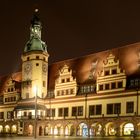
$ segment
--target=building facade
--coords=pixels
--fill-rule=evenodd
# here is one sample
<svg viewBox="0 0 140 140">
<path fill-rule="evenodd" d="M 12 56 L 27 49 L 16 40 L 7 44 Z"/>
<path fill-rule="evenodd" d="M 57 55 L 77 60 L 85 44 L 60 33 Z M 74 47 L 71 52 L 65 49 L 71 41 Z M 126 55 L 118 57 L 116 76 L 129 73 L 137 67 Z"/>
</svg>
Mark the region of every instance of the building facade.
<svg viewBox="0 0 140 140">
<path fill-rule="evenodd" d="M 36 13 L 31 21 L 30 32 L 30 36 L 29 40 L 26 44 L 23 53 L 21 57 L 22 61 L 22 71 L 0 77 L 0 136 L 6 135 L 41 136 L 53 135 L 74 136 L 89 136 L 93 137 L 100 136 L 128 136 L 134 134 L 138 136 L 140 135 L 140 78 L 140 43 L 138 43 L 122 47 L 77 58 L 58 62 L 48 65 L 48 60 L 49 56 L 46 43 L 41 40 L 41 30 L 42 28 L 41 23 Z"/>
</svg>

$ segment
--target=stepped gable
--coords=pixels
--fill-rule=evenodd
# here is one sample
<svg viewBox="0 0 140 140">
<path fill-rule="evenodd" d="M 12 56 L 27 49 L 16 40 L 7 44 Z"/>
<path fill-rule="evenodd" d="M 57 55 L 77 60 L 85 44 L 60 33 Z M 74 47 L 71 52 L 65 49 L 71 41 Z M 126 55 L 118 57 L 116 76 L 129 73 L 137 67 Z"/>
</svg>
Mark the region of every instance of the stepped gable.
<svg viewBox="0 0 140 140">
<path fill-rule="evenodd" d="M 109 50 L 96 53 L 95 53 L 78 58 L 71 59 L 57 62 L 52 64 L 53 65 L 49 65 L 49 75 L 48 73 L 49 78 L 48 81 L 49 89 L 53 89 L 54 88 L 55 80 L 58 76 L 58 72 L 60 68 L 64 66 L 64 64 L 67 64 L 72 71 L 74 77 L 76 77 L 78 83 L 82 83 L 86 81 L 88 78 L 91 68 L 92 61 L 93 62 L 99 61 L 98 62 L 96 67 L 95 78 L 96 80 L 97 74 L 98 74 L 102 71 L 103 65 L 103 63 L 106 63 L 107 59 L 106 59 L 109 55 L 111 53 L 114 55 L 116 60 L 119 59 L 120 63 L 120 68 L 125 70 L 127 76 L 134 74 L 132 75 L 134 75 L 138 68 L 137 66 L 138 64 L 138 50 L 140 50 L 140 43 L 135 43 L 133 44 L 132 44 L 117 48 Z"/>
</svg>

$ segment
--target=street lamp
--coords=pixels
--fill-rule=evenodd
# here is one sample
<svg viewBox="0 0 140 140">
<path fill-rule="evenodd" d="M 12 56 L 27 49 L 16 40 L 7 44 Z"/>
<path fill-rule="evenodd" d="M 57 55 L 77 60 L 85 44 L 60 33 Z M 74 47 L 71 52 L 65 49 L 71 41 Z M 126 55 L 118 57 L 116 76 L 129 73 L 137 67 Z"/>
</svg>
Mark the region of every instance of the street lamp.
<svg viewBox="0 0 140 140">
<path fill-rule="evenodd" d="M 36 140 L 37 135 L 36 137 L 37 130 L 36 128 L 37 126 L 37 94 L 38 90 L 37 86 L 34 87 L 35 99 L 35 113 L 34 126 L 34 137 Z"/>
</svg>

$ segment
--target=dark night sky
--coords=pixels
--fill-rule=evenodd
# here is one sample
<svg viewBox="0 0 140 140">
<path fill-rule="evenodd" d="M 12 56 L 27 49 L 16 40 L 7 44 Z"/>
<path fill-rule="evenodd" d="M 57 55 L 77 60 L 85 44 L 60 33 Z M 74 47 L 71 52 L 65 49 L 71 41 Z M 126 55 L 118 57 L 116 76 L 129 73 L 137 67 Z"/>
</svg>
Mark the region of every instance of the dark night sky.
<svg viewBox="0 0 140 140">
<path fill-rule="evenodd" d="M 24 47 L 26 43 L 29 38 L 29 33 L 30 21 L 32 17 L 35 7 L 39 7 L 40 18 L 42 22 L 43 26 L 42 35 L 42 40 L 46 42 L 48 46 L 48 51 L 50 55 L 49 64 L 58 61 L 62 60 L 81 56 L 92 53 L 133 43 L 140 41 L 140 0 L 37 0 L 5 0 L 0 2 L 0 75 L 15 72 L 20 68 L 21 64 L 21 55 L 23 51 Z"/>
</svg>

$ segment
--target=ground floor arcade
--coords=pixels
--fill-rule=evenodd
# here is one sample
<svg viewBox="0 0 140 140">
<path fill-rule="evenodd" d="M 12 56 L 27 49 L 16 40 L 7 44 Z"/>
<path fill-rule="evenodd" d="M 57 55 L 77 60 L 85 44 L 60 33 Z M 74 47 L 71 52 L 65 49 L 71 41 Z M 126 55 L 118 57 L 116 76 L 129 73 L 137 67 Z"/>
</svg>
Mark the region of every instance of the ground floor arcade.
<svg viewBox="0 0 140 140">
<path fill-rule="evenodd" d="M 60 135 L 67 136 L 89 136 L 93 137 L 98 136 L 129 136 L 134 134 L 138 136 L 140 135 L 140 118 L 138 117 L 128 117 L 123 118 L 119 117 L 121 118 L 112 118 L 92 119 L 86 119 L 66 120 L 39 120 L 35 123 L 37 123 L 36 131 L 38 136 L 57 135 L 62 136 Z M 34 136 L 34 131 L 35 121 L 33 120 L 19 120 L 21 121 L 16 120 L 18 121 L 13 121 L 9 123 L 8 121 L 6 122 L 0 123 L 0 134 L 10 134 L 21 135 Z"/>
</svg>

